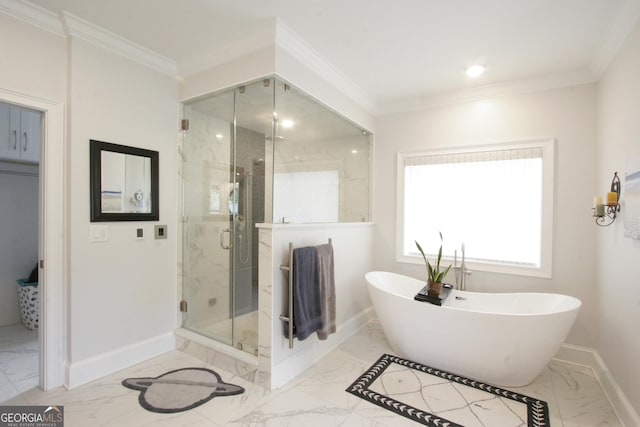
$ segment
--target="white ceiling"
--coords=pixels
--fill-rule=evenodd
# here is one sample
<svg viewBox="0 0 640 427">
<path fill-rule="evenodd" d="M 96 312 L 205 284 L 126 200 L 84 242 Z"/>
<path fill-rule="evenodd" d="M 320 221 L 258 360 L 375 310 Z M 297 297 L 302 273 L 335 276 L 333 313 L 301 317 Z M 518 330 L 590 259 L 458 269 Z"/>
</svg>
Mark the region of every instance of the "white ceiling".
<svg viewBox="0 0 640 427">
<path fill-rule="evenodd" d="M 596 80 L 640 15 L 640 0 L 300 0 L 30 0 L 35 4 L 57 13 L 64 10 L 176 61 L 178 68 L 205 54 L 246 36 L 275 18 L 289 29 L 320 57 L 360 88 L 379 106 L 519 81 L 549 79 L 569 84 Z M 471 81 L 464 73 L 465 68 L 477 62 L 486 66 L 485 75 Z"/>
</svg>

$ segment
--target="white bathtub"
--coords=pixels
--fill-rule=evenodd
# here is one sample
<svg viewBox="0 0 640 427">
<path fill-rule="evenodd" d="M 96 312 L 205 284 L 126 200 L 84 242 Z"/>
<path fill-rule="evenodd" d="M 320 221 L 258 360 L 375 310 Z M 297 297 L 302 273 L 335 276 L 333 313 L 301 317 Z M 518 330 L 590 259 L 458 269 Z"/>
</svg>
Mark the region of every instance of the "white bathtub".
<svg viewBox="0 0 640 427">
<path fill-rule="evenodd" d="M 538 293 L 482 293 L 453 290 L 442 306 L 438 306 L 413 300 L 414 295 L 426 284 L 422 281 L 389 272 L 369 272 L 365 276 L 370 297 L 386 337 L 397 355 L 429 366 L 492 384 L 503 386 L 522 386 L 531 382 L 553 357 L 569 333 L 581 304 L 580 300 L 566 295 Z"/>
</svg>

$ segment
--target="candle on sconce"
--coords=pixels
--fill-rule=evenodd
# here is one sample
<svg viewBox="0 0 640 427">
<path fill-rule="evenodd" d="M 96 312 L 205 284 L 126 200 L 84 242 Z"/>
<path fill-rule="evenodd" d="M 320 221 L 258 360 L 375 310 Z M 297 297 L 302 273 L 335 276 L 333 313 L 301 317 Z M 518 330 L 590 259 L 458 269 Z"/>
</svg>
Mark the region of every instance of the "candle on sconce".
<svg viewBox="0 0 640 427">
<path fill-rule="evenodd" d="M 593 209 L 593 215 L 596 225 L 603 227 L 607 227 L 614 223 L 620 211 L 621 211 L 620 198 L 621 193 L 620 180 L 616 171 L 611 183 L 610 192 L 605 193 L 604 202 L 603 204 L 603 198 L 594 196 L 593 201 L 594 206 Z"/>
<path fill-rule="evenodd" d="M 602 198 L 598 196 L 594 196 L 593 201 L 593 207 L 594 209 L 597 208 L 598 205 L 602 205 Z"/>
</svg>

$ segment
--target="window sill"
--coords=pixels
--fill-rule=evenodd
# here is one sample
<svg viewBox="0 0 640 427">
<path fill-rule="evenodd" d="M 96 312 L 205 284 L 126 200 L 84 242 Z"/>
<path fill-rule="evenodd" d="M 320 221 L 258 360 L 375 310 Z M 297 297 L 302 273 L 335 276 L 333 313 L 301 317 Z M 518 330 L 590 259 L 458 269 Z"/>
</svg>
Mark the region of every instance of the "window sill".
<svg viewBox="0 0 640 427">
<path fill-rule="evenodd" d="M 479 271 L 491 273 L 512 275 L 542 278 L 551 278 L 551 268 L 536 267 L 532 267 L 502 264 L 465 261 L 467 270 L 472 271 Z M 419 257 L 401 255 L 396 257 L 397 262 L 408 264 L 424 265 L 424 261 Z M 446 266 L 453 263 L 453 258 L 443 258 L 440 264 Z"/>
</svg>

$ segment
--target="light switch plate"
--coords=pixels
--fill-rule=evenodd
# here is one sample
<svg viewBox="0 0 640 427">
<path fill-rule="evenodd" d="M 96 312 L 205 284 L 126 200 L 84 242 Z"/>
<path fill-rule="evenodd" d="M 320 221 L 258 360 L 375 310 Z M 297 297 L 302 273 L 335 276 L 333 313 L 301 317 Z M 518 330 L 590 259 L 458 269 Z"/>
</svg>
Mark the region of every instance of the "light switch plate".
<svg viewBox="0 0 640 427">
<path fill-rule="evenodd" d="M 142 228 L 137 228 L 136 231 L 136 239 L 139 240 L 143 240 L 144 238 L 144 229 Z"/>
<path fill-rule="evenodd" d="M 104 242 L 108 241 L 108 226 L 104 225 L 90 225 L 90 231 L 89 242 Z"/>
</svg>

